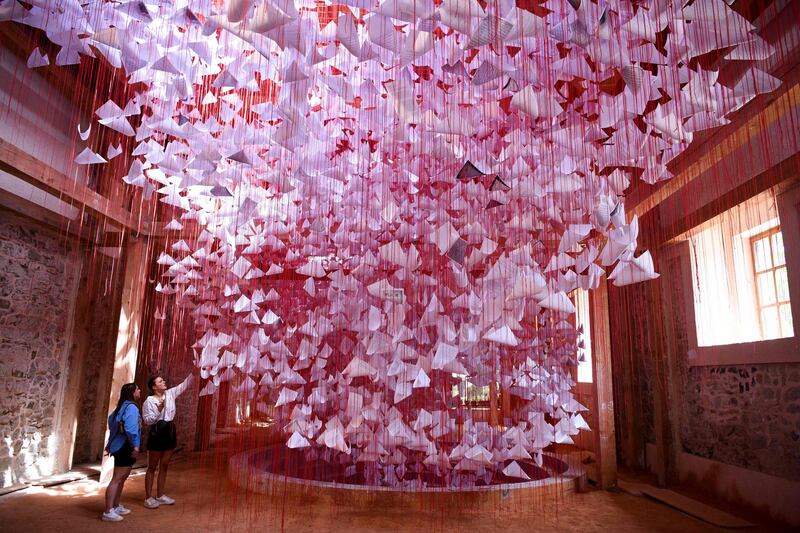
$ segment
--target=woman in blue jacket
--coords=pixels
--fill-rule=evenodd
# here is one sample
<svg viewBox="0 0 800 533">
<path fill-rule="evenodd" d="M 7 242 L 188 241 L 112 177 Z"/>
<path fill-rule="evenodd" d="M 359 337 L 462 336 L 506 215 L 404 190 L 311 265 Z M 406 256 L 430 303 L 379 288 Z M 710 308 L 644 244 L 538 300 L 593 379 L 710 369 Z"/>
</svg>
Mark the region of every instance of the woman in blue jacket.
<svg viewBox="0 0 800 533">
<path fill-rule="evenodd" d="M 140 388 L 134 383 L 129 383 L 122 386 L 118 403 L 108 419 L 110 434 L 108 444 L 106 448 L 108 452 L 114 459 L 114 465 L 113 476 L 106 490 L 106 509 L 102 516 L 103 521 L 119 521 L 131 511 L 120 504 L 120 499 L 124 484 L 129 475 L 139 450 L 140 442 L 140 413 L 137 403 L 141 394 Z"/>
</svg>

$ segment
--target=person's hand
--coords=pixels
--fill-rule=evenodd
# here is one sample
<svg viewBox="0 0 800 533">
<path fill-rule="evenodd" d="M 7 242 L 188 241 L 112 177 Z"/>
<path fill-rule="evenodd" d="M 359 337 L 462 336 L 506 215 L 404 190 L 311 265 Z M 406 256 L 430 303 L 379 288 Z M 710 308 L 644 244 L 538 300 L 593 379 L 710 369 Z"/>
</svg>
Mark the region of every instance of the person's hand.
<svg viewBox="0 0 800 533">
<path fill-rule="evenodd" d="M 136 447 L 133 450 L 134 455 L 139 453 L 139 449 L 140 448 Z"/>
</svg>

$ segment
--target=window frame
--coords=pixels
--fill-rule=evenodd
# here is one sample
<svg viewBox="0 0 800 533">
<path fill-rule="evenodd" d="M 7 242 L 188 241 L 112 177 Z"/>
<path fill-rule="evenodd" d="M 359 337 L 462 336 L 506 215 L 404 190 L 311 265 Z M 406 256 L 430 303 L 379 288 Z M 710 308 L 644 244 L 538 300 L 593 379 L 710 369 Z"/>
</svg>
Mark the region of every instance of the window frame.
<svg viewBox="0 0 800 533">
<path fill-rule="evenodd" d="M 689 367 L 697 367 L 760 364 L 800 363 L 800 333 L 797 329 L 800 315 L 800 182 L 792 181 L 783 183 L 773 189 L 777 206 L 778 216 L 784 247 L 784 253 L 790 302 L 790 308 L 795 330 L 794 335 L 790 337 L 753 341 L 735 344 L 708 346 L 698 346 L 695 327 L 688 327 L 689 345 L 687 363 Z M 687 315 L 693 322 L 695 310 L 693 298 L 688 298 L 686 303 L 687 307 Z M 691 294 L 693 289 L 691 276 L 687 276 L 682 283 L 684 290 Z M 683 242 L 687 237 L 687 232 L 673 239 L 673 243 Z M 687 263 L 692 259 L 686 252 L 681 254 Z M 748 259 L 751 254 L 745 253 Z"/>
<path fill-rule="evenodd" d="M 755 293 L 754 301 L 756 305 L 762 340 L 770 340 L 774 338 L 785 338 L 790 336 L 783 331 L 783 325 L 780 319 L 780 310 L 782 306 L 789 306 L 791 314 L 791 295 L 785 300 L 780 299 L 778 290 L 777 275 L 778 270 L 787 270 L 785 246 L 783 252 L 783 263 L 776 266 L 776 252 L 772 241 L 773 236 L 780 234 L 783 243 L 783 237 L 780 224 L 754 235 L 749 238 L 753 281 Z M 766 304 L 762 303 L 759 281 L 759 277 L 767 273 L 771 274 L 773 282 L 774 303 Z M 767 337 L 762 311 L 771 308 L 776 308 L 778 320 L 778 337 Z M 759 271 L 757 265 L 756 243 L 766 240 L 769 252 L 771 266 Z"/>
</svg>

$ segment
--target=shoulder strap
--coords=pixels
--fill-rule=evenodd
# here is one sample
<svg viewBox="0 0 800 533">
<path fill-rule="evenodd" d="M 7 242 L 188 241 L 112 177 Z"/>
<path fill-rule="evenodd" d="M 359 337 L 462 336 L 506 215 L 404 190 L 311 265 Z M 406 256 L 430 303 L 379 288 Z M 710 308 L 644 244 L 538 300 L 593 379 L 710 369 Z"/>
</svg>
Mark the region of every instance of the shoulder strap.
<svg viewBox="0 0 800 533">
<path fill-rule="evenodd" d="M 128 406 L 127 401 L 125 406 L 121 411 L 118 411 L 115 417 L 115 421 L 117 422 L 117 435 L 126 435 L 123 421 L 121 419 L 121 415 L 124 415 L 125 410 Z M 108 451 L 111 440 L 111 435 L 109 441 L 106 445 L 105 449 Z"/>
<path fill-rule="evenodd" d="M 126 402 L 124 407 L 121 411 L 117 416 L 117 421 L 119 430 L 118 431 L 119 433 L 124 434 L 126 433 L 124 425 L 124 416 L 125 412 L 130 405 L 130 402 Z"/>
<path fill-rule="evenodd" d="M 159 416 L 160 420 L 164 421 L 166 415 L 167 409 L 167 396 L 165 393 L 164 402 L 164 407 L 161 411 Z"/>
</svg>

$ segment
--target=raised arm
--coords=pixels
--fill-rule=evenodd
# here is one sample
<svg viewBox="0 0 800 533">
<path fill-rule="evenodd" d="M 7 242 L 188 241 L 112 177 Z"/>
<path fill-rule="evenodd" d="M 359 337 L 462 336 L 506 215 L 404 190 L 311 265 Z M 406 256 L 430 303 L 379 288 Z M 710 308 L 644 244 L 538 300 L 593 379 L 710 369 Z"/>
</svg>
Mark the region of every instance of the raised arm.
<svg viewBox="0 0 800 533">
<path fill-rule="evenodd" d="M 177 398 L 179 396 L 188 389 L 189 386 L 193 383 L 194 379 L 194 372 L 185 378 L 183 382 L 176 386 L 168 390 L 167 393 L 172 394 L 173 398 Z"/>
</svg>

